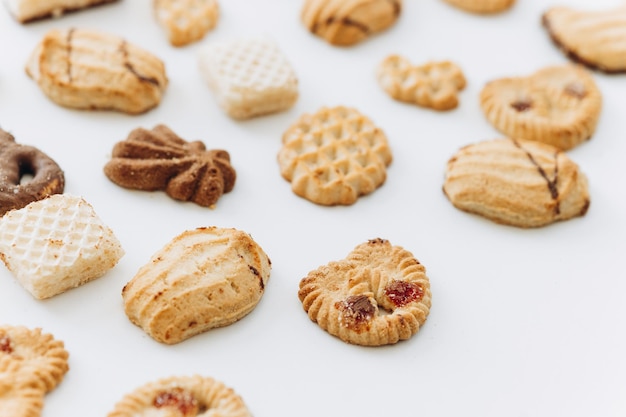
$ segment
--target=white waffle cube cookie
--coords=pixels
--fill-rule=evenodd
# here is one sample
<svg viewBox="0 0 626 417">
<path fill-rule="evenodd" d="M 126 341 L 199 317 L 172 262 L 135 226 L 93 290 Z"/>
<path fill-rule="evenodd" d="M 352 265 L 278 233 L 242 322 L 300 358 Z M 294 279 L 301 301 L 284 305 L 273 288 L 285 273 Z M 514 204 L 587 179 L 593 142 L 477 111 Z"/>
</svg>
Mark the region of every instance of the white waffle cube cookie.
<svg viewBox="0 0 626 417">
<path fill-rule="evenodd" d="M 298 97 L 298 82 L 295 72 L 288 60 L 272 40 L 264 38 L 242 39 L 231 41 L 214 42 L 200 52 L 199 59 L 200 71 L 214 94 L 219 104 L 230 117 L 237 119 L 245 119 L 286 110 L 294 104 Z"/>
<path fill-rule="evenodd" d="M 15 276 L 22 286 L 38 299 L 45 299 L 61 293 L 100 277 L 117 264 L 124 252 L 118 240 L 109 227 L 102 223 L 90 204 L 80 197 L 63 194 L 57 194 L 43 200 L 34 202 L 21 209 L 8 212 L 0 220 L 0 257 L 7 267 Z"/>
</svg>

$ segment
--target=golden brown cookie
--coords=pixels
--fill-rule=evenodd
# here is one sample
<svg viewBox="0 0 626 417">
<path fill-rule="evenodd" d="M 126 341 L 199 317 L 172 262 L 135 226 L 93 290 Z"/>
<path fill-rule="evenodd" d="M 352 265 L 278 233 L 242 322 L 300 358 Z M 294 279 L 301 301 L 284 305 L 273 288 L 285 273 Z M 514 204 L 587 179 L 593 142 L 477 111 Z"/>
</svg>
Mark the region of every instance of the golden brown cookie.
<svg viewBox="0 0 626 417">
<path fill-rule="evenodd" d="M 346 342 L 366 346 L 375 346 L 393 344 L 399 341 L 408 339 L 416 333 L 424 323 L 430 311 L 431 301 L 430 284 L 423 265 L 408 251 L 398 246 L 392 246 L 388 240 L 377 238 L 357 246 L 344 260 L 331 262 L 312 271 L 300 282 L 298 296 L 310 319 L 318 324 L 322 329 Z"/>
<path fill-rule="evenodd" d="M 127 395 L 115 405 L 114 410 L 108 413 L 107 417 L 150 417 L 155 416 L 174 417 L 197 416 L 201 415 L 221 417 L 251 417 L 251 414 L 243 400 L 233 389 L 226 386 L 221 382 L 209 377 L 195 376 L 181 376 L 165 378 L 145 384 Z"/>
<path fill-rule="evenodd" d="M 51 334 L 43 333 L 40 328 L 30 329 L 23 326 L 2 325 L 0 329 L 0 358 L 8 358 L 20 366 L 16 370 L 25 378 L 40 380 L 44 391 L 48 392 L 55 388 L 63 379 L 69 368 L 68 362 L 69 354 L 65 348 L 63 342 L 54 338 Z"/>
<path fill-rule="evenodd" d="M 282 141 L 283 145 L 278 155 L 278 159 L 281 175 L 291 183 L 293 192 L 298 195 L 320 205 L 350 205 L 356 202 L 359 197 L 373 192 L 386 181 L 386 167 L 392 162 L 392 155 L 385 134 L 368 118 L 354 108 L 341 107 L 323 108 L 313 114 L 305 114 L 283 134 Z"/>
<path fill-rule="evenodd" d="M 77 11 L 117 1 L 118 0 L 3 0 L 12 16 L 21 23 L 28 23 L 37 20 L 47 18 L 56 18 L 68 13 Z"/>
<path fill-rule="evenodd" d="M 42 382 L 22 372 L 20 363 L 2 352 L 2 341 L 0 338 L 0 416 L 7 417 L 40 417 L 43 408 L 45 389 Z"/>
<path fill-rule="evenodd" d="M 208 227 L 183 232 L 156 253 L 147 264 L 143 266 L 124 288 L 122 292 L 126 313 L 131 322 L 142 328 L 145 332 L 157 341 L 168 344 L 175 344 L 213 328 L 227 326 L 241 319 L 254 309 L 264 293 L 270 274 L 271 264 L 269 258 L 258 244 L 246 233 L 235 229 Z"/>
<path fill-rule="evenodd" d="M 114 110 L 132 114 L 144 113 L 159 104 L 168 84 L 164 63 L 152 54 L 114 35 L 90 30 L 72 28 L 61 30 L 53 29 L 46 34 L 29 57 L 26 67 L 26 72 L 39 86 L 46 96 L 59 105 L 70 108 L 89 110 Z"/>
<path fill-rule="evenodd" d="M 582 216 L 587 212 L 590 202 L 587 179 L 576 164 L 563 152 L 553 146 L 534 141 L 499 139 L 473 144 L 462 148 L 448 161 L 443 190 L 445 194 L 456 208 L 483 216 L 495 222 L 525 228 L 545 226 L 554 222 Z"/>
<path fill-rule="evenodd" d="M 540 141 L 557 147 L 563 150 L 568 150 L 591 138 L 598 122 L 602 106 L 602 98 L 601 93 L 590 73 L 582 67 L 571 65 L 546 67 L 527 77 L 519 77 L 503 78 L 487 83 L 480 95 L 480 103 L 485 116 L 493 126 L 509 138 Z"/>
<path fill-rule="evenodd" d="M 169 41 L 174 46 L 183 46 L 202 39 L 206 33 L 213 29 L 217 23 L 219 15 L 219 9 L 217 0 L 153 0 L 153 6 L 157 20 L 166 31 Z"/>
<path fill-rule="evenodd" d="M 542 16 L 542 22 L 552 40 L 565 54 L 569 58 L 590 68 L 599 70 L 608 73 L 621 73 L 626 72 L 626 6 L 622 5 L 612 9 L 601 11 L 580 10 L 569 7 L 553 7 L 547 10 Z"/>
<path fill-rule="evenodd" d="M 164 190 L 172 199 L 193 202 L 204 207 L 214 207 L 220 197 L 225 193 L 232 191 L 236 178 L 236 172 L 230 163 L 230 155 L 225 150 L 208 150 L 202 141 L 186 142 L 165 125 L 159 125 L 151 130 L 140 128 L 133 130 L 126 140 L 119 142 L 114 146 L 111 159 L 104 167 L 104 174 L 116 184 L 129 189 L 148 191 Z"/>
<path fill-rule="evenodd" d="M 376 33 L 380 32 L 390 27 L 397 21 L 402 9 L 402 0 L 305 0 L 301 15 L 302 21 L 309 31 L 333 45 L 342 46 L 349 46 L 357 43 Z"/>
<path fill-rule="evenodd" d="M 481 14 L 487 14 L 498 13 L 506 10 L 513 6 L 516 0 L 445 0 L 447 3 L 469 12 Z"/>
<path fill-rule="evenodd" d="M 455 64 L 449 61 L 431 62 L 421 65 L 412 65 L 408 59 L 398 55 L 389 55 L 379 66 L 377 72 L 378 81 L 382 88 L 393 98 L 397 100 L 435 109 L 436 110 L 448 110 L 458 107 L 458 93 L 465 88 L 466 80 L 461 69 Z"/>
</svg>

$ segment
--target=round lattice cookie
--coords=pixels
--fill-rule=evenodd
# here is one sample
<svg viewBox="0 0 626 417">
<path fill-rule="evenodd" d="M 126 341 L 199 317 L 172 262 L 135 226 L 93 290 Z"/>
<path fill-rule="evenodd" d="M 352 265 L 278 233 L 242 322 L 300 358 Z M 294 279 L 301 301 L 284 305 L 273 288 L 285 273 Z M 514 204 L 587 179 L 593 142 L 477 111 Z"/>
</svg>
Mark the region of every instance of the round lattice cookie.
<svg viewBox="0 0 626 417">
<path fill-rule="evenodd" d="M 291 182 L 294 193 L 315 203 L 322 205 L 349 205 L 355 203 L 358 197 L 371 193 L 386 181 L 386 167 L 392 162 L 392 155 L 385 134 L 366 117 L 355 109 L 345 107 L 321 108 L 316 114 L 305 114 L 284 133 L 282 140 L 283 146 L 279 152 L 278 159 L 281 174 L 287 180 Z"/>
<path fill-rule="evenodd" d="M 107 417 L 182 416 L 197 416 L 201 415 L 212 416 L 245 417 L 252 417 L 242 398 L 231 388 L 227 387 L 222 383 L 212 378 L 195 375 L 196 376 L 169 377 L 145 385 L 128 394 L 119 402 L 115 406 L 113 411 L 109 413 Z"/>
<path fill-rule="evenodd" d="M 43 406 L 43 401 L 45 390 L 42 382 L 28 375 L 21 372 L 20 364 L 8 356 L 4 355 L 0 355 L 0 416 L 13 417 L 40 417 Z M 2 342 L 0 338 L 0 350 Z"/>
<path fill-rule="evenodd" d="M 311 272 L 301 280 L 298 295 L 304 309 L 312 320 L 329 333 L 349 343 L 367 346 L 387 345 L 408 339 L 416 333 L 424 323 L 429 313 L 431 302 L 430 284 L 423 265 L 408 251 L 398 246 L 392 246 L 388 240 L 378 238 L 366 242 L 357 246 L 344 260 L 334 261 Z"/>
</svg>

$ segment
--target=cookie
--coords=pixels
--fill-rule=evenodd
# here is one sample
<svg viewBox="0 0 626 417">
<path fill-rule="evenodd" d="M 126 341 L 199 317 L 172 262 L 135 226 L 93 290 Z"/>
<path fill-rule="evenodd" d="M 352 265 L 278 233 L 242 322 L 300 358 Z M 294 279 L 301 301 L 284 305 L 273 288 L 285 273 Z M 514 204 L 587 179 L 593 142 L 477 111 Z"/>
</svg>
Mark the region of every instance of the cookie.
<svg viewBox="0 0 626 417">
<path fill-rule="evenodd" d="M 28 23 L 33 21 L 51 17 L 56 18 L 61 16 L 66 13 L 73 12 L 104 4 L 116 2 L 118 0 L 3 0 L 10 13 L 15 19 L 21 23 Z"/>
<path fill-rule="evenodd" d="M 2 342 L 0 339 L 0 416 L 13 417 L 40 417 L 43 408 L 45 391 L 41 382 L 26 376 L 20 373 L 20 364 L 2 353 Z"/>
<path fill-rule="evenodd" d="M 448 3 L 454 6 L 469 12 L 480 14 L 489 14 L 502 12 L 508 9 L 514 5 L 515 0 L 444 0 Z"/>
<path fill-rule="evenodd" d="M 193 202 L 204 207 L 214 207 L 220 197 L 234 188 L 236 173 L 230 162 L 229 153 L 223 150 L 206 150 L 205 144 L 199 141 L 186 142 L 165 125 L 159 125 L 151 130 L 140 128 L 133 130 L 126 140 L 119 142 L 114 146 L 111 160 L 104 166 L 104 173 L 113 182 L 125 188 L 146 191 L 164 190 L 172 199 Z"/>
<path fill-rule="evenodd" d="M 240 120 L 284 111 L 293 106 L 298 97 L 298 79 L 290 63 L 274 41 L 266 38 L 244 38 L 228 41 L 212 42 L 199 53 L 199 65 L 201 73 L 220 106 L 230 117 Z"/>
<path fill-rule="evenodd" d="M 179 47 L 201 40 L 206 34 L 216 26 L 219 15 L 219 9 L 217 0 L 154 0 L 153 5 L 157 20 L 166 32 L 169 41 L 171 45 Z"/>
<path fill-rule="evenodd" d="M 431 293 L 429 280 L 425 273 L 425 268 L 410 252 L 398 246 L 392 246 L 388 240 L 377 238 L 358 245 L 344 260 L 331 262 L 312 271 L 300 281 L 298 296 L 310 319 L 330 334 L 348 343 L 366 346 L 376 346 L 393 344 L 411 338 L 425 322 L 431 308 Z"/>
<path fill-rule="evenodd" d="M 281 174 L 290 183 L 294 194 L 320 205 L 350 205 L 356 202 L 359 197 L 372 193 L 386 181 L 386 167 L 392 162 L 392 154 L 385 134 L 368 118 L 355 109 L 340 106 L 332 108 L 322 108 L 313 114 L 303 114 L 282 136 L 282 146 L 277 157 Z"/>
<path fill-rule="evenodd" d="M 37 201 L 54 194 L 63 193 L 65 184 L 64 173 L 55 161 L 37 148 L 29 146 L 17 144 L 14 137 L 0 128 L 0 216 L 11 210 L 21 208 L 32 202 Z M 23 179 L 30 176 L 28 180 Z"/>
<path fill-rule="evenodd" d="M 188 416 L 207 415 L 235 417 L 251 417 L 251 414 L 243 400 L 233 389 L 226 386 L 221 382 L 209 377 L 194 375 L 192 376 L 178 376 L 165 378 L 145 384 L 126 395 L 115 405 L 114 410 L 107 414 L 107 417 L 137 417 L 162 416 Z"/>
<path fill-rule="evenodd" d="M 448 161 L 443 188 L 443 191 L 454 206 L 462 210 L 480 215 L 495 222 L 523 228 L 540 227 L 556 222 L 584 215 L 587 211 L 590 204 L 590 198 L 587 179 L 578 166 L 566 154 L 555 147 L 540 142 L 506 139 L 499 139 L 477 143 L 462 148 Z"/>
<path fill-rule="evenodd" d="M 54 338 L 51 334 L 45 333 L 39 328 L 31 329 L 21 326 L 1 325 L 0 330 L 0 359 L 8 358 L 18 365 L 15 372 L 26 378 L 35 379 L 41 381 L 44 392 L 48 392 L 54 389 L 63 379 L 69 368 L 68 362 L 69 354 L 65 348 L 63 342 Z"/>
<path fill-rule="evenodd" d="M 122 294 L 126 313 L 130 321 L 141 328 L 155 340 L 167 344 L 174 344 L 214 328 L 230 325 L 250 313 L 256 306 L 264 293 L 270 275 L 271 263 L 264 251 L 247 233 L 235 229 L 209 227 L 182 232 L 154 255 L 123 288 Z"/>
<path fill-rule="evenodd" d="M 408 59 L 398 55 L 390 55 L 382 61 L 377 70 L 377 77 L 380 85 L 391 97 L 399 101 L 415 104 L 419 106 L 427 107 L 441 111 L 456 108 L 459 102 L 458 93 L 466 87 L 466 80 L 460 67 L 449 61 L 431 62 L 421 65 L 412 65 Z"/>
<path fill-rule="evenodd" d="M 56 194 L 42 200 L 31 203 L 23 208 L 6 213 L 0 220 L 0 258 L 14 275 L 19 283 L 37 299 L 44 299 L 54 296 L 98 278 L 115 266 L 125 252 L 110 228 L 104 224 L 96 214 L 92 206 L 80 197 L 64 194 Z"/>
<path fill-rule="evenodd" d="M 626 73 L 626 6 L 622 5 L 608 10 L 598 11 L 580 10 L 568 7 L 553 7 L 547 10 L 542 16 L 542 23 L 554 43 L 569 59 L 593 69 L 608 73 Z"/>
<path fill-rule="evenodd" d="M 602 108 L 602 95 L 591 75 L 582 67 L 571 65 L 546 67 L 527 77 L 519 77 L 503 78 L 487 83 L 480 93 L 480 105 L 487 119 L 494 127 L 507 136 L 515 139 L 534 140 L 549 144 L 564 150 L 568 150 L 590 139 L 596 128 Z"/>
<path fill-rule="evenodd" d="M 70 108 L 88 110 L 113 110 L 131 114 L 143 113 L 157 106 L 160 102 L 168 83 L 163 62 L 155 56 L 117 36 L 96 31 L 71 28 L 63 30 L 53 29 L 46 34 L 31 54 L 26 65 L 26 72 L 39 86 L 46 96 L 59 105 Z"/>
<path fill-rule="evenodd" d="M 383 31 L 393 25 L 399 17 L 403 6 L 401 0 L 305 0 L 301 13 L 301 18 L 306 28 L 312 33 L 322 38 L 332 45 L 341 46 L 350 46 L 358 43 L 375 34 Z"/>
</svg>

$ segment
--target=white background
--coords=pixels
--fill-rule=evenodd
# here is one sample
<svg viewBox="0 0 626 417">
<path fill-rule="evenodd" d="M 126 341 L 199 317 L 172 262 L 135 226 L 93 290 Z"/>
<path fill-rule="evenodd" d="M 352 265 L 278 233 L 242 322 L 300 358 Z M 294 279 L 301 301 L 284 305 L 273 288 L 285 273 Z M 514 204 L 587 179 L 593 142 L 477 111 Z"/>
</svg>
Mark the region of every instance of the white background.
<svg viewBox="0 0 626 417">
<path fill-rule="evenodd" d="M 605 99 L 600 121 L 592 140 L 567 153 L 590 178 L 591 206 L 587 216 L 529 231 L 497 224 L 453 208 L 441 191 L 446 161 L 463 145 L 502 136 L 485 120 L 477 101 L 481 88 L 491 79 L 529 74 L 547 65 L 567 62 L 540 25 L 540 16 L 549 6 L 558 4 L 605 9 L 617 5 L 619 0 L 575 1 L 520 0 L 509 12 L 492 16 L 474 16 L 436 0 L 407 0 L 399 22 L 389 30 L 349 49 L 333 47 L 307 32 L 299 19 L 301 0 L 222 0 L 219 25 L 200 42 L 180 49 L 170 46 L 155 20 L 148 0 L 125 0 L 115 4 L 29 25 L 18 25 L 3 7 L 0 11 L 0 127 L 13 133 L 19 143 L 37 146 L 57 161 L 66 173 L 66 192 L 83 196 L 118 236 L 127 254 L 105 277 L 43 302 L 33 299 L 0 265 L 0 323 L 41 328 L 67 344 L 71 368 L 62 384 L 46 397 L 43 417 L 105 416 L 124 395 L 142 384 L 164 377 L 198 373 L 216 378 L 237 390 L 256 417 L 420 415 L 427 416 L 623 416 L 626 412 L 626 278 L 624 271 L 626 192 L 623 182 L 626 153 L 626 75 L 593 74 Z M 152 254 L 184 230 L 212 225 L 238 228 L 251 234 L 271 258 L 274 267 L 264 296 L 253 313 L 227 328 L 213 330 L 173 346 L 160 345 L 127 320 L 120 291 Z M 308 319 L 297 297 L 298 283 L 311 269 L 346 256 L 356 245 L 379 236 L 408 249 L 426 266 L 434 299 L 429 320 L 414 338 L 389 347 L 367 348 L 347 344 L 329 335 Z M 159 107 L 141 116 L 65 109 L 48 100 L 23 70 L 28 55 L 48 29 L 69 27 L 97 29 L 117 34 L 159 56 L 166 64 L 170 84 Z M 386 132 L 394 155 L 385 185 L 350 207 L 320 207 L 294 195 L 280 174 L 276 160 L 282 134 L 301 114 L 336 105 L 355 106 Z M 187 140 L 202 139 L 210 149 L 226 148 L 239 175 L 233 192 L 222 197 L 214 210 L 171 200 L 165 194 L 130 191 L 112 184 L 102 172 L 114 144 L 136 127 L 151 128 L 162 122 Z M 219 109 L 198 70 L 197 52 L 213 40 L 268 34 L 276 40 L 295 68 L 300 82 L 300 99 L 290 111 L 245 122 L 232 121 Z M 392 101 L 378 85 L 373 72 L 380 61 L 390 53 L 401 53 L 415 63 L 448 59 L 460 65 L 469 81 L 457 110 L 441 113 Z"/>
</svg>

